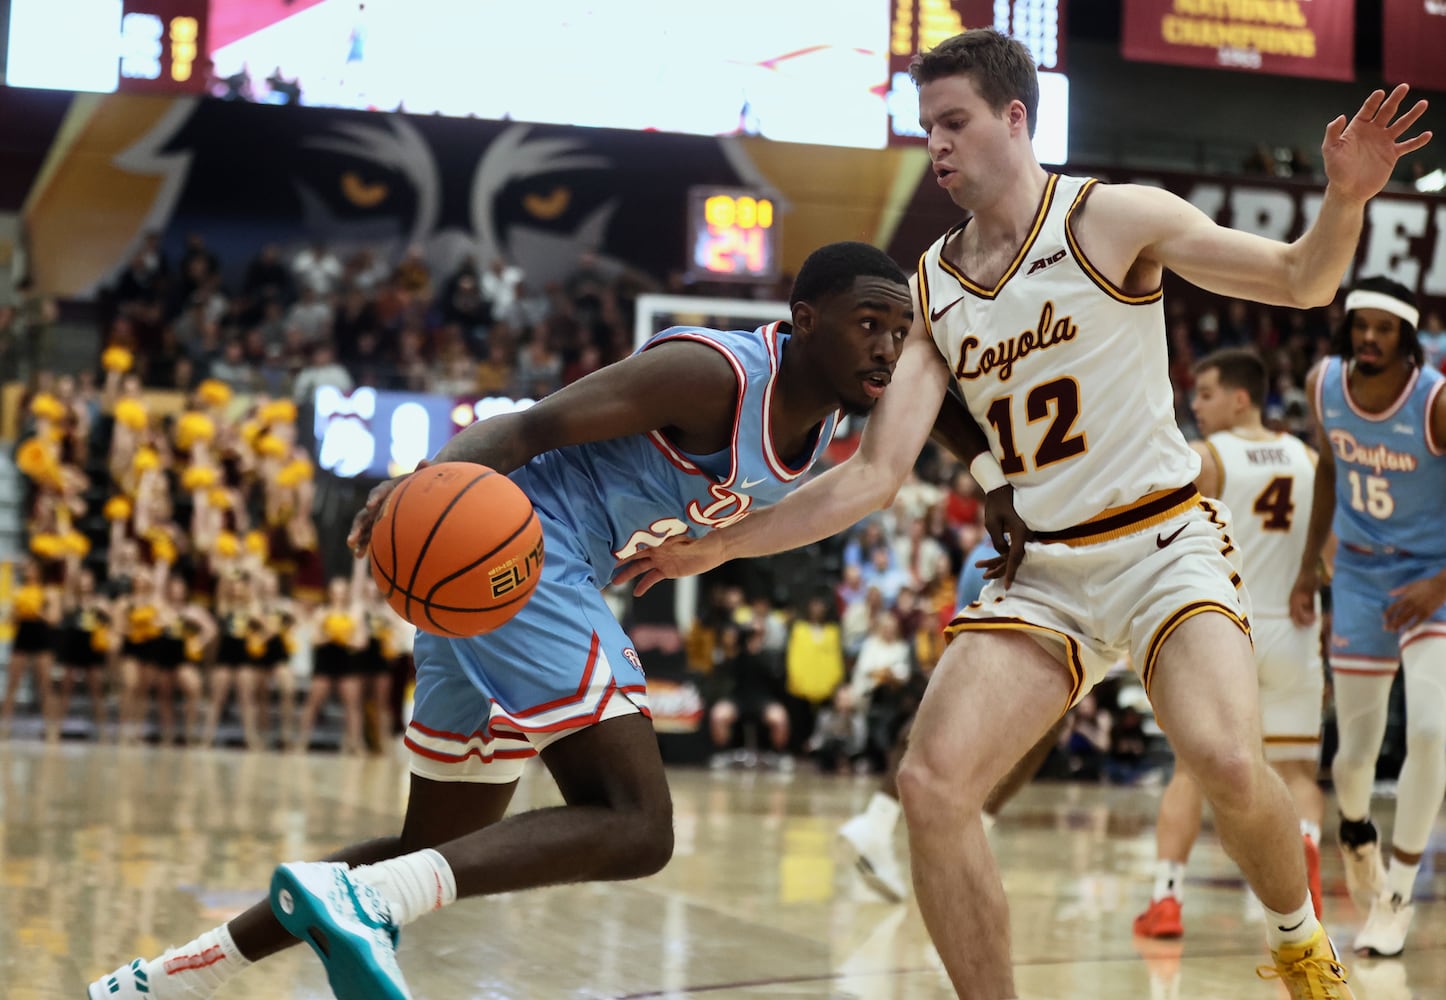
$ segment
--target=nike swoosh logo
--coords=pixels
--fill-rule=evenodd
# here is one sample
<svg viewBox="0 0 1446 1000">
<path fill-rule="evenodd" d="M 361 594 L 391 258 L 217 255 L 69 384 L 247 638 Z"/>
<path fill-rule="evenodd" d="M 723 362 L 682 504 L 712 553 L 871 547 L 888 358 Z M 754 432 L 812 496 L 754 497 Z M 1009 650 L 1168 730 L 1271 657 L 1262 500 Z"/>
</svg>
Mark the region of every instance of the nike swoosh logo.
<svg viewBox="0 0 1446 1000">
<path fill-rule="evenodd" d="M 1157 534 L 1157 547 L 1163 549 L 1173 542 L 1178 535 L 1182 533 L 1188 525 L 1188 522 L 1175 530 L 1172 534 L 1167 537 L 1162 537 Z"/>
<path fill-rule="evenodd" d="M 739 488 L 744 489 L 748 489 L 759 485 L 765 482 L 765 479 L 751 480 L 746 479 L 739 483 Z"/>
<path fill-rule="evenodd" d="M 956 305 L 963 300 L 964 296 L 960 296 L 941 309 L 935 310 L 931 310 L 930 314 L 931 318 L 931 322 L 936 322 L 951 309 Z"/>
<path fill-rule="evenodd" d="M 1289 933 L 1295 931 L 1303 925 L 1305 921 L 1303 919 L 1296 924 L 1290 927 L 1278 926 L 1279 930 L 1284 933 Z"/>
</svg>

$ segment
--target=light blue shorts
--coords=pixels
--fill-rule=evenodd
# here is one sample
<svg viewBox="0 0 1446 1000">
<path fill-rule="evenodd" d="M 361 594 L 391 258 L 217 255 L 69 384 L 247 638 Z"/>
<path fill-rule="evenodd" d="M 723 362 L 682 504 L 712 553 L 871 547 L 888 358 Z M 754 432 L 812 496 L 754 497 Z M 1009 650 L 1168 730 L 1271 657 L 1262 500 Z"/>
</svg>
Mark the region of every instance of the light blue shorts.
<svg viewBox="0 0 1446 1000">
<path fill-rule="evenodd" d="M 1441 560 L 1408 555 L 1366 555 L 1353 552 L 1341 545 L 1338 550 L 1331 587 L 1332 606 L 1331 669 L 1335 673 L 1393 675 L 1398 668 L 1402 648 L 1427 635 L 1446 636 L 1446 605 L 1438 609 L 1427 621 L 1400 632 L 1390 631 L 1384 624 L 1385 609 L 1397 599 L 1390 592 L 1412 582 L 1430 577 L 1441 570 Z"/>
<path fill-rule="evenodd" d="M 633 644 L 602 597 L 594 570 L 569 543 L 566 530 L 538 511 L 544 532 L 545 554 L 538 587 L 523 609 L 508 623 L 491 633 L 471 638 L 450 638 L 419 631 L 413 648 L 417 672 L 412 719 L 403 740 L 412 753 L 412 772 L 435 780 L 504 783 L 517 779 L 527 758 L 559 738 L 612 717 L 638 712 L 650 718 L 643 667 Z"/>
</svg>

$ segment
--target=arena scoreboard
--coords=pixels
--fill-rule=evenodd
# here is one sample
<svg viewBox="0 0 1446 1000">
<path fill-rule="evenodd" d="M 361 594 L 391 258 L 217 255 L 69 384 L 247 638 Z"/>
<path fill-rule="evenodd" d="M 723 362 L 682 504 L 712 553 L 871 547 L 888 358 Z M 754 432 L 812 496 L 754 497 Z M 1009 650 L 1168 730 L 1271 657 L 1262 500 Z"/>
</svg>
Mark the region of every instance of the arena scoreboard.
<svg viewBox="0 0 1446 1000">
<path fill-rule="evenodd" d="M 777 203 L 773 197 L 754 189 L 731 187 L 700 186 L 690 189 L 687 214 L 689 259 L 688 276 L 695 280 L 769 281 L 779 277 L 780 231 Z"/>
</svg>

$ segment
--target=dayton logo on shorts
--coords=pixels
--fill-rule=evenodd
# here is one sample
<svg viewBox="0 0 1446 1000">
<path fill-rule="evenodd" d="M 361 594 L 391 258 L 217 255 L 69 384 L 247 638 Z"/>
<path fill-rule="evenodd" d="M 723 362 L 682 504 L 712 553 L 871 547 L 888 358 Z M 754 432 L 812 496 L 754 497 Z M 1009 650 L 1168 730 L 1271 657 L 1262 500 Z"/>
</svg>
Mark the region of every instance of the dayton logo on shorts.
<svg viewBox="0 0 1446 1000">
<path fill-rule="evenodd" d="M 491 570 L 488 576 L 491 595 L 495 598 L 517 590 L 525 583 L 541 568 L 544 554 L 544 539 L 540 536 L 534 549 L 521 558 L 514 558 Z"/>
<path fill-rule="evenodd" d="M 627 647 L 622 650 L 623 657 L 634 666 L 640 670 L 643 669 L 640 657 L 636 650 L 632 647 Z"/>
</svg>

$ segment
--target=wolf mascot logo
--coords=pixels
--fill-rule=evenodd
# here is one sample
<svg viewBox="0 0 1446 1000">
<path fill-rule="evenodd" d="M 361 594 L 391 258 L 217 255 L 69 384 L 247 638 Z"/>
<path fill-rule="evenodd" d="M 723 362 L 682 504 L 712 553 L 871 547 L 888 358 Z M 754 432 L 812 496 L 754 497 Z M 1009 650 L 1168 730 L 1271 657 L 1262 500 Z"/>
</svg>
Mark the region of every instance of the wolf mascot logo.
<svg viewBox="0 0 1446 1000">
<path fill-rule="evenodd" d="M 740 178 L 719 138 L 305 108 L 284 108 L 184 98 L 114 161 L 123 171 L 165 178 L 146 220 L 146 228 L 166 230 L 168 246 L 179 247 L 185 232 L 201 232 L 230 268 L 241 268 L 264 242 L 293 246 L 322 239 L 339 253 L 366 246 L 392 261 L 409 245 L 421 245 L 435 275 L 445 278 L 469 255 L 484 266 L 499 255 L 521 266 L 535 286 L 569 275 L 581 254 L 592 251 L 660 274 L 681 267 L 686 259 L 684 214 L 688 187 L 694 184 L 737 184 Z"/>
</svg>

